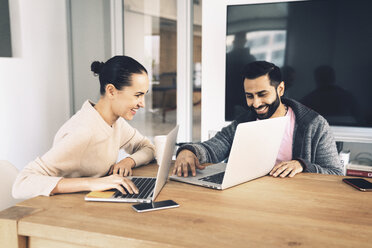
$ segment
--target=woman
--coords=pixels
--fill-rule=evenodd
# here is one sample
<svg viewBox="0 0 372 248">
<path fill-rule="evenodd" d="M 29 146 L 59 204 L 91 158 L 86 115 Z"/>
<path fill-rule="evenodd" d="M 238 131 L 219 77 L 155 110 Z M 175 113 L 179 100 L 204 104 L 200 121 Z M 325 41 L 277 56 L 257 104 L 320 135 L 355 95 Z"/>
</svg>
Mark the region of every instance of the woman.
<svg viewBox="0 0 372 248">
<path fill-rule="evenodd" d="M 87 191 L 105 190 L 115 188 L 125 194 L 123 187 L 130 193 L 138 193 L 136 186 L 124 176 L 132 175 L 132 168 L 150 162 L 154 157 L 154 147 L 149 140 L 128 124 L 125 120 L 131 120 L 139 109 L 145 106 L 144 97 L 149 88 L 149 81 L 146 69 L 134 59 L 126 56 L 115 56 L 104 63 L 96 61 L 92 63 L 91 68 L 95 75 L 99 75 L 101 97 L 96 104 L 86 101 L 80 110 L 65 123 L 56 134 L 52 148 L 47 153 L 28 164 L 17 177 L 13 187 L 13 197 L 18 198 L 28 198 L 40 195 L 48 196 L 54 194 Z M 116 163 L 120 148 L 124 148 L 126 152 L 132 155 Z"/>
</svg>

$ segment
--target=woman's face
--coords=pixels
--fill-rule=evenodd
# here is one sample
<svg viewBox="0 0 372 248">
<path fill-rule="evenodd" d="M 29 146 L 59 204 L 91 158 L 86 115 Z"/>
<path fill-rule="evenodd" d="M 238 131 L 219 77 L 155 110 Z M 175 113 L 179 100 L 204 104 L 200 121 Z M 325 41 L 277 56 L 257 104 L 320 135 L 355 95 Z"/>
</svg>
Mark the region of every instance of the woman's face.
<svg viewBox="0 0 372 248">
<path fill-rule="evenodd" d="M 122 117 L 127 120 L 132 120 L 137 111 L 141 108 L 145 107 L 145 95 L 149 89 L 149 81 L 148 76 L 145 72 L 141 74 L 132 74 L 131 79 L 131 86 L 126 86 L 116 92 L 114 100 L 112 106 L 112 110 L 115 116 Z"/>
</svg>

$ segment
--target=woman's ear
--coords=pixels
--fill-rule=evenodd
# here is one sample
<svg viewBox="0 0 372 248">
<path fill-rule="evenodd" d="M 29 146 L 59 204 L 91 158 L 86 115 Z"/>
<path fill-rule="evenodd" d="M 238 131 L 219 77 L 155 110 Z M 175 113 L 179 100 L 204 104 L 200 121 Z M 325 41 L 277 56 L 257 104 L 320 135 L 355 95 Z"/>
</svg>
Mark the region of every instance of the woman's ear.
<svg viewBox="0 0 372 248">
<path fill-rule="evenodd" d="M 112 97 L 116 94 L 116 89 L 114 85 L 112 84 L 107 84 L 105 88 L 106 95 L 111 98 Z"/>
<path fill-rule="evenodd" d="M 281 81 L 277 88 L 277 92 L 280 97 L 282 97 L 284 95 L 285 89 L 285 85 L 283 80 L 282 83 Z"/>
</svg>

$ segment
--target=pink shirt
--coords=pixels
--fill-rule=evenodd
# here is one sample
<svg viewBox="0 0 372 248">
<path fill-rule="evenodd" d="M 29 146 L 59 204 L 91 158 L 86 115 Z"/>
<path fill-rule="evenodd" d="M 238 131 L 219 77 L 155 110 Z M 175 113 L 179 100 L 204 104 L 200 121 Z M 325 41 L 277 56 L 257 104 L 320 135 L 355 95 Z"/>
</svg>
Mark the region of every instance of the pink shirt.
<svg viewBox="0 0 372 248">
<path fill-rule="evenodd" d="M 276 165 L 277 164 L 283 161 L 287 161 L 292 160 L 292 153 L 293 135 L 295 123 L 295 115 L 293 111 L 289 106 L 288 109 L 286 116 L 289 117 L 289 121 L 286 126 L 281 145 L 278 154 L 276 161 Z"/>
</svg>

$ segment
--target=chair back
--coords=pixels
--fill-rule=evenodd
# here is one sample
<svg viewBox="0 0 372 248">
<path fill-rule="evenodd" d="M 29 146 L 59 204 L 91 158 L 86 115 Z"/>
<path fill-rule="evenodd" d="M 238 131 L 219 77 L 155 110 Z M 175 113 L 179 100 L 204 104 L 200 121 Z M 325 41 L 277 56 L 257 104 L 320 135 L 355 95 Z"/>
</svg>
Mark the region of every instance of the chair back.
<svg viewBox="0 0 372 248">
<path fill-rule="evenodd" d="M 1 211 L 16 204 L 16 203 L 20 201 L 21 200 L 17 200 L 12 197 L 12 186 L 15 180 L 18 173 L 18 169 L 9 162 L 4 160 L 0 160 L 0 211 Z"/>
</svg>

